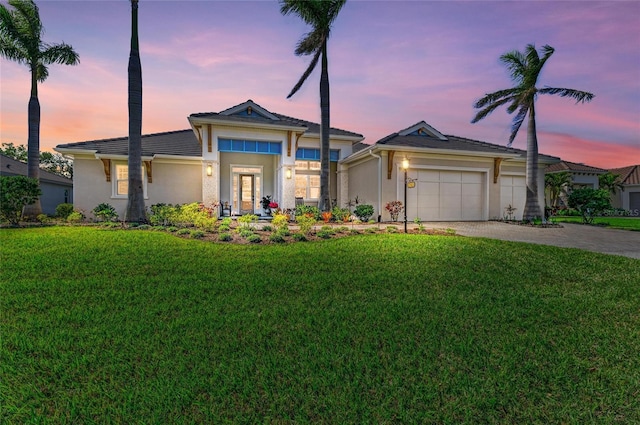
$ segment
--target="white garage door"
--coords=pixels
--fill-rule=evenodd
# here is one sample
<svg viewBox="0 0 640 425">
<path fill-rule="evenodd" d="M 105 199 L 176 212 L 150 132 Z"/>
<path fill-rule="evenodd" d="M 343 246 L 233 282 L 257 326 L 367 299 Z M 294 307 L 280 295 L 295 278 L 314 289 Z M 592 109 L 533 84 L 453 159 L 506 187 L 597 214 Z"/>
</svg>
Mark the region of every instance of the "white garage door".
<svg viewBox="0 0 640 425">
<path fill-rule="evenodd" d="M 518 220 L 522 219 L 526 198 L 526 191 L 525 176 L 503 176 L 500 177 L 501 183 L 501 212 L 502 216 L 499 218 L 509 218 L 506 209 L 509 205 L 516 209 L 513 213 L 512 219 Z"/>
<path fill-rule="evenodd" d="M 407 215 L 409 220 L 413 220 L 418 217 L 423 221 L 469 221 L 486 219 L 483 214 L 485 201 L 484 195 L 483 172 L 460 171 L 419 170 L 410 174 L 417 177 L 415 188 L 407 189 Z"/>
</svg>

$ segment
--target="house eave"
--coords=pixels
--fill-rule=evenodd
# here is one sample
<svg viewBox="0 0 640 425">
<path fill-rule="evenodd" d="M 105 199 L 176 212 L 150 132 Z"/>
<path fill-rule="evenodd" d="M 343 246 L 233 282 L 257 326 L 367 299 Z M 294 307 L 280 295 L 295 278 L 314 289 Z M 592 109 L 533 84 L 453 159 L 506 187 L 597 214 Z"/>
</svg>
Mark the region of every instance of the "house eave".
<svg viewBox="0 0 640 425">
<path fill-rule="evenodd" d="M 298 126 L 278 124 L 274 124 L 270 123 L 268 124 L 249 122 L 239 122 L 228 120 L 212 118 L 194 117 L 190 116 L 188 119 L 192 127 L 192 128 L 198 125 L 208 124 L 212 124 L 224 126 L 265 129 L 268 130 L 279 130 L 301 132 L 305 132 L 308 128 L 305 126 Z"/>
<path fill-rule="evenodd" d="M 502 152 L 483 152 L 459 150 L 425 148 L 402 146 L 380 145 L 371 145 L 371 147 L 363 149 L 344 159 L 339 162 L 346 164 L 357 160 L 365 156 L 368 156 L 370 152 L 376 153 L 385 151 L 410 152 L 425 154 L 452 155 L 461 156 L 469 156 L 491 158 L 495 158 L 497 157 L 508 160 L 515 160 L 522 157 L 521 155 Z"/>
</svg>

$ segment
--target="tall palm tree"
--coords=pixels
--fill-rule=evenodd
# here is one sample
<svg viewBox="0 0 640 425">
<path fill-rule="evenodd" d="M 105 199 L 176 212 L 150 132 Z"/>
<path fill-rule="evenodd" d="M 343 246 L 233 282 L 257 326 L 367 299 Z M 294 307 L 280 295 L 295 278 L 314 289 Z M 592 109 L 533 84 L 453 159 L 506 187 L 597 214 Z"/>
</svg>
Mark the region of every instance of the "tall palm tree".
<svg viewBox="0 0 640 425">
<path fill-rule="evenodd" d="M 566 189 L 571 185 L 572 181 L 572 175 L 568 172 L 564 171 L 564 172 L 553 173 L 549 173 L 545 175 L 545 187 L 549 190 L 550 206 L 552 208 L 557 208 L 560 195 L 564 190 L 566 194 Z"/>
<path fill-rule="evenodd" d="M 49 74 L 47 66 L 53 64 L 77 65 L 79 61 L 79 56 L 70 45 L 64 43 L 56 44 L 45 43 L 42 39 L 44 29 L 40 19 L 38 6 L 31 0 L 9 0 L 8 4 L 13 7 L 9 10 L 4 4 L 0 4 L 0 56 L 18 63 L 28 65 L 31 75 L 31 91 L 28 106 L 28 177 L 39 179 L 40 137 L 40 105 L 38 97 L 38 82 L 44 82 Z M 25 207 L 24 214 L 25 218 L 34 218 L 43 211 L 39 199 L 33 204 Z"/>
<path fill-rule="evenodd" d="M 132 24 L 130 53 L 128 67 L 128 93 L 129 127 L 128 166 L 128 201 L 124 221 L 141 223 L 146 221 L 146 216 L 144 200 L 142 169 L 142 145 L 141 141 L 142 123 L 142 75 L 138 37 L 138 0 L 131 0 L 131 19 Z"/>
<path fill-rule="evenodd" d="M 330 95 L 328 71 L 327 43 L 333 23 L 347 0 L 280 0 L 281 12 L 284 15 L 294 14 L 298 16 L 306 23 L 312 26 L 312 31 L 304 35 L 298 43 L 295 51 L 295 55 L 314 55 L 308 67 L 287 97 L 288 99 L 298 91 L 315 68 L 321 56 L 322 59 L 320 85 L 319 89 L 320 93 L 321 125 L 320 131 L 321 141 L 321 165 L 319 210 L 324 211 L 330 209 L 330 150 L 329 132 L 330 128 Z"/>
<path fill-rule="evenodd" d="M 544 45 L 541 50 L 542 58 L 533 44 L 528 44 L 523 52 L 515 50 L 502 55 L 499 60 L 507 67 L 510 72 L 514 87 L 487 94 L 476 102 L 473 107 L 480 110 L 473 119 L 472 124 L 480 121 L 500 106 L 508 104 L 507 109 L 508 114 L 518 111 L 512 121 L 511 134 L 507 146 L 511 146 L 524 120 L 528 115 L 527 136 L 526 179 L 526 201 L 523 213 L 524 219 L 531 219 L 544 216 L 538 200 L 538 147 L 534 104 L 538 94 L 547 94 L 573 98 L 578 104 L 590 101 L 595 97 L 592 93 L 565 88 L 536 87 L 539 76 L 546 62 L 554 52 L 554 48 L 548 45 Z"/>
</svg>

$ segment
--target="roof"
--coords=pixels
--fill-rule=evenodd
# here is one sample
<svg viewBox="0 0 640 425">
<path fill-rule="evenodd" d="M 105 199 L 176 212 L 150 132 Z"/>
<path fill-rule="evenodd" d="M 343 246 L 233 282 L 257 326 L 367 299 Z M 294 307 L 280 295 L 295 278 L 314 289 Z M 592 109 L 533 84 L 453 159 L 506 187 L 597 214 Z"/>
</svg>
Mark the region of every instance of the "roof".
<svg viewBox="0 0 640 425">
<path fill-rule="evenodd" d="M 289 126 L 305 132 L 304 134 L 320 134 L 320 124 L 300 119 L 269 111 L 249 99 L 245 102 L 234 106 L 218 113 L 212 112 L 195 113 L 190 115 L 190 118 L 212 118 L 233 123 L 256 123 L 266 126 Z M 331 127 L 329 135 L 363 139 L 363 135 L 353 132 Z"/>
<path fill-rule="evenodd" d="M 620 176 L 618 180 L 624 185 L 640 185 L 640 165 L 632 165 L 630 166 L 607 170 L 613 174 L 616 174 Z"/>
<path fill-rule="evenodd" d="M 19 161 L 7 156 L 0 154 L 0 175 L 7 176 L 14 176 L 18 175 L 23 176 L 28 176 L 28 168 L 27 163 Z M 71 179 L 58 175 L 42 169 L 40 169 L 39 176 L 40 180 L 45 182 L 65 184 L 70 186 L 73 184 Z"/>
<path fill-rule="evenodd" d="M 393 146 L 415 148 L 445 150 L 468 152 L 488 153 L 497 155 L 504 154 L 522 156 L 526 156 L 526 151 L 519 149 L 472 139 L 451 135 L 445 135 L 439 132 L 423 121 L 408 128 L 389 135 L 381 139 L 374 145 L 383 146 Z M 554 162 L 561 160 L 556 157 L 540 154 L 539 156 L 543 161 Z"/>
<path fill-rule="evenodd" d="M 167 155 L 188 156 L 201 156 L 202 154 L 200 145 L 191 129 L 182 130 L 142 135 L 142 156 L 150 156 L 161 154 Z M 57 145 L 56 149 L 71 149 L 94 150 L 98 154 L 121 155 L 128 155 L 128 137 L 121 137 L 117 138 L 105 139 Z"/>
<path fill-rule="evenodd" d="M 601 174 L 606 173 L 606 170 L 600 168 L 594 167 L 579 163 L 575 163 L 567 161 L 562 161 L 551 165 L 546 168 L 545 172 L 547 173 L 564 172 L 562 171 L 575 172 L 586 173 Z"/>
</svg>

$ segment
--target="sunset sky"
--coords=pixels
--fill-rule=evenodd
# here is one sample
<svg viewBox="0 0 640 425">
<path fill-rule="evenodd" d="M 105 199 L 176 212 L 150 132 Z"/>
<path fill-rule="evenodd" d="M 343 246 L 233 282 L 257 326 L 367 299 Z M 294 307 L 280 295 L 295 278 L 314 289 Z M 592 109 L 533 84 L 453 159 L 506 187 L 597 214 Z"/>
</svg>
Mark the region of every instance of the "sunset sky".
<svg viewBox="0 0 640 425">
<path fill-rule="evenodd" d="M 544 69 L 538 85 L 571 88 L 593 92 L 596 96 L 592 103 L 576 105 L 572 100 L 551 96 L 540 96 L 536 108 L 540 152 L 606 169 L 640 163 L 640 1 L 348 1 L 337 18 L 329 42 L 329 69 L 331 85 L 331 126 L 364 134 L 368 143 L 424 120 L 441 132 L 505 145 L 508 140 L 511 118 L 503 107 L 478 124 L 469 123 L 474 115 L 473 102 L 486 93 L 512 86 L 508 74 L 497 58 L 506 51 L 523 49 L 529 43 L 551 45 L 557 50 Z M 295 44 L 309 29 L 296 16 L 282 16 L 276 1 L 139 1 L 141 59 L 143 68 L 143 134 L 190 128 L 186 116 L 198 112 L 217 112 L 250 99 L 271 111 L 316 122 L 320 121 L 318 88 L 319 74 L 317 70 L 293 98 L 285 99 L 311 58 L 294 56 Z M 130 37 L 130 1 L 42 1 L 37 2 L 45 29 L 44 40 L 50 43 L 67 42 L 80 54 L 80 66 L 51 65 L 49 79 L 38 87 L 42 110 L 41 150 L 50 150 L 58 144 L 127 135 L 127 67 Z M 28 67 L 1 59 L 0 64 L 0 141 L 26 145 L 30 79 Z M 513 147 L 524 149 L 526 134 L 524 126 Z"/>
</svg>

